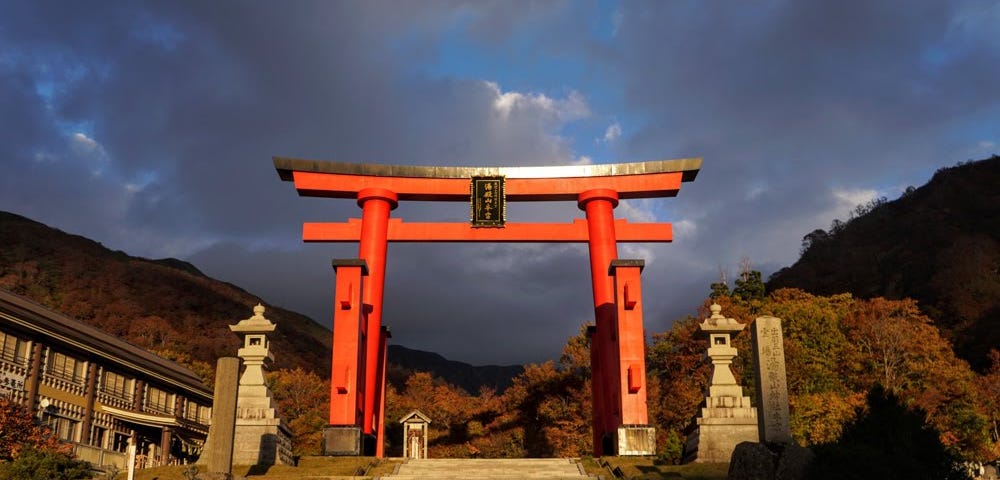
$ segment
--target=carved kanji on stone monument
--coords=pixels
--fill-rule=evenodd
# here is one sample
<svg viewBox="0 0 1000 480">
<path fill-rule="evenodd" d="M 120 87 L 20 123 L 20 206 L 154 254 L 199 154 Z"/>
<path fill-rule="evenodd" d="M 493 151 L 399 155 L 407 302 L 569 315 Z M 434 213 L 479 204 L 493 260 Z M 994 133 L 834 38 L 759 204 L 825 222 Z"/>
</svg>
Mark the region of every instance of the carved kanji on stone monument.
<svg viewBox="0 0 1000 480">
<path fill-rule="evenodd" d="M 756 318 L 752 330 L 752 339 L 756 377 L 756 393 L 761 406 L 759 418 L 760 442 L 791 443 L 789 419 L 789 410 L 782 331 L 780 318 L 769 316 Z"/>
</svg>

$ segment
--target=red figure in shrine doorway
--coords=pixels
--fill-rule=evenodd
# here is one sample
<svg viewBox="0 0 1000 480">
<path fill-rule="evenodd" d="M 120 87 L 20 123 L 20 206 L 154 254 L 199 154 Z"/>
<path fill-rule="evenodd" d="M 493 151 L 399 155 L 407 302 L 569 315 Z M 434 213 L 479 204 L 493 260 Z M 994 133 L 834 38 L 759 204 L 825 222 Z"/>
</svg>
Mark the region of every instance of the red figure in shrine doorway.
<svg viewBox="0 0 1000 480">
<path fill-rule="evenodd" d="M 644 261 L 617 258 L 618 242 L 671 242 L 672 230 L 670 223 L 630 223 L 613 215 L 620 199 L 671 197 L 677 195 L 682 183 L 694 180 L 701 166 L 700 158 L 600 165 L 496 168 L 397 166 L 314 161 L 274 157 L 274 164 L 282 180 L 293 182 L 299 195 L 355 199 L 362 212 L 361 219 L 350 219 L 345 223 L 304 223 L 303 240 L 307 242 L 359 242 L 358 258 L 333 260 L 336 273 L 329 427 L 324 432 L 324 454 L 383 456 L 384 397 L 387 331 L 381 320 L 387 247 L 389 242 L 576 242 L 589 244 L 596 326 L 590 329 L 593 408 L 593 455 L 655 455 L 655 432 L 648 422 L 640 276 Z M 469 202 L 470 223 L 410 223 L 389 217 L 399 202 L 407 200 Z M 507 223 L 505 204 L 514 201 L 575 201 L 586 217 L 567 223 Z"/>
</svg>

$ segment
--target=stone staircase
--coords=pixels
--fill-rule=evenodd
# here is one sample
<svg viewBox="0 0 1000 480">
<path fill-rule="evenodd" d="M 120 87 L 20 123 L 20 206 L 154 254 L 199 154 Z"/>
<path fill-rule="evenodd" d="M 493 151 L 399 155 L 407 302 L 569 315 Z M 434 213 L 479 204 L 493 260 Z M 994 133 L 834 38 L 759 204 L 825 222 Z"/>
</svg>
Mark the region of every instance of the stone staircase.
<svg viewBox="0 0 1000 480">
<path fill-rule="evenodd" d="M 449 480 L 466 479 L 487 480 L 539 479 L 562 480 L 579 480 L 597 477 L 588 476 L 580 465 L 569 459 L 412 459 L 403 464 L 391 475 L 382 477 L 387 480 L 409 480 L 426 479 Z"/>
</svg>

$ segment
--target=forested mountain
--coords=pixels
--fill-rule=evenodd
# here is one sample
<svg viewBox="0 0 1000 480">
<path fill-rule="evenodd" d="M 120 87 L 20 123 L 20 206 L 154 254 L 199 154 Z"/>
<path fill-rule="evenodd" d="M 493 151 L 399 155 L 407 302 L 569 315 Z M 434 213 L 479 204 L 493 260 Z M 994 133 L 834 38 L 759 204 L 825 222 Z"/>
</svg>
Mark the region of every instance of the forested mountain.
<svg viewBox="0 0 1000 480">
<path fill-rule="evenodd" d="M 399 345 L 388 345 L 389 370 L 387 374 L 387 380 L 400 390 L 404 387 L 407 379 L 415 372 L 427 372 L 472 394 L 478 394 L 481 388 L 489 388 L 501 393 L 510 387 L 515 377 L 524 372 L 524 367 L 520 365 L 499 366 L 493 365 L 475 366 L 462 362 L 447 359 L 436 353 L 410 349 Z"/>
<path fill-rule="evenodd" d="M 252 315 L 252 307 L 259 301 L 267 306 L 266 316 L 279 326 L 274 334 L 277 368 L 301 368 L 326 378 L 330 367 L 331 332 L 303 315 L 270 305 L 266 301 L 236 286 L 207 277 L 192 264 L 176 259 L 149 260 L 110 250 L 98 243 L 80 236 L 68 234 L 15 214 L 0 212 L 0 287 L 27 297 L 48 307 L 95 326 L 137 345 L 187 363 L 203 361 L 202 372 L 210 377 L 208 371 L 218 357 L 235 355 L 239 340 L 227 327 Z M 413 372 L 426 372 L 476 394 L 482 386 L 504 391 L 524 368 L 520 366 L 475 366 L 446 359 L 437 354 L 389 345 L 389 378 L 401 387 Z"/>
<path fill-rule="evenodd" d="M 893 299 L 912 298 L 918 301 L 921 310 L 934 320 L 946 337 L 954 343 L 957 354 L 978 369 L 986 368 L 989 349 L 1000 345 L 1000 156 L 940 169 L 927 184 L 919 188 L 910 188 L 895 201 L 880 199 L 858 208 L 846 222 L 834 221 L 829 231 L 815 230 L 804 237 L 801 257 L 795 264 L 773 274 L 767 285 L 769 291 L 785 287 L 796 287 L 821 296 L 847 292 L 863 298 L 883 297 Z"/>
<path fill-rule="evenodd" d="M 239 339 L 227 327 L 253 315 L 252 307 L 261 301 L 267 308 L 265 315 L 279 326 L 272 335 L 278 368 L 303 368 L 325 377 L 329 375 L 331 340 L 330 331 L 303 315 L 270 305 L 260 298 L 233 285 L 209 278 L 191 264 L 175 259 L 150 260 L 107 249 L 101 244 L 77 235 L 71 235 L 18 215 L 0 211 L 0 287 L 18 294 L 147 349 L 189 364 L 206 377 L 219 356 L 234 356 L 239 348 Z"/>
</svg>

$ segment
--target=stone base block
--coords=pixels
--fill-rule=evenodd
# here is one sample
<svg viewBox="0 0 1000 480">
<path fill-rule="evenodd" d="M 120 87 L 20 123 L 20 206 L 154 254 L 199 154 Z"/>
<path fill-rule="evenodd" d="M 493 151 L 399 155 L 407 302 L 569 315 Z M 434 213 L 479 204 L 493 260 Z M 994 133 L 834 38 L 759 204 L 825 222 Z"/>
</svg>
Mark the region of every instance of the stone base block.
<svg viewBox="0 0 1000 480">
<path fill-rule="evenodd" d="M 732 455 L 727 478 L 731 480 L 805 480 L 810 466 L 816 455 L 808 448 L 801 447 L 794 443 L 787 444 L 769 443 L 745 442 L 738 445 Z"/>
<path fill-rule="evenodd" d="M 746 419 L 734 418 L 725 423 L 718 422 L 724 419 L 709 419 L 716 421 L 710 423 L 703 421 L 708 419 L 699 419 L 700 425 L 688 437 L 683 458 L 683 463 L 696 462 L 728 463 L 737 444 L 744 442 L 758 442 L 758 432 L 756 419 Z"/>
<path fill-rule="evenodd" d="M 322 449 L 323 455 L 332 456 L 360 456 L 362 453 L 362 432 L 359 427 L 351 426 L 336 426 L 332 425 L 324 428 L 322 432 Z"/>
<path fill-rule="evenodd" d="M 234 436 L 233 451 L 233 465 L 294 465 L 291 448 L 291 433 L 282 425 L 278 419 L 263 419 L 253 420 L 237 419 Z"/>
<path fill-rule="evenodd" d="M 649 425 L 623 425 L 618 428 L 618 445 L 617 454 L 620 456 L 643 456 L 656 454 L 655 428 Z"/>
</svg>

